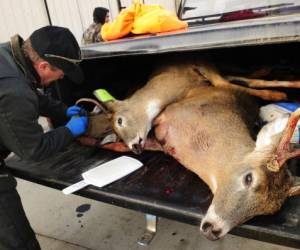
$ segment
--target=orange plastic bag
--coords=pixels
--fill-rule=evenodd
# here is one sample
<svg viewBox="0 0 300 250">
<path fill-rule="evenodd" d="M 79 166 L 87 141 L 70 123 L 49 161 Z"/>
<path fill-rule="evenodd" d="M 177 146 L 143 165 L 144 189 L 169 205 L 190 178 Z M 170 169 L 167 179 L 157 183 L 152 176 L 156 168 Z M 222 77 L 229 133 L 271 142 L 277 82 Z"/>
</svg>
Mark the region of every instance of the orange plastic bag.
<svg viewBox="0 0 300 250">
<path fill-rule="evenodd" d="M 104 41 L 114 40 L 122 37 L 125 36 L 130 33 L 132 29 L 135 16 L 135 7 L 133 4 L 132 6 L 121 11 L 120 13 L 115 20 L 111 23 L 106 23 L 102 26 L 101 31 L 101 36 Z"/>
<path fill-rule="evenodd" d="M 181 29 L 188 27 L 187 23 L 178 19 L 175 15 L 158 5 L 148 5 L 150 6 L 143 5 L 139 5 L 136 9 L 134 22 L 132 31 L 131 32 L 135 34 L 154 33 L 166 32 Z"/>
<path fill-rule="evenodd" d="M 131 33 L 136 34 L 155 33 L 171 31 L 186 28 L 188 27 L 187 23 L 178 19 L 177 17 L 170 12 L 164 9 L 159 5 L 144 5 L 137 1 L 129 7 L 122 11 L 115 20 L 111 23 L 106 24 L 102 27 L 101 34 L 102 38 L 106 41 L 117 39 L 123 37 L 131 32 Z"/>
</svg>

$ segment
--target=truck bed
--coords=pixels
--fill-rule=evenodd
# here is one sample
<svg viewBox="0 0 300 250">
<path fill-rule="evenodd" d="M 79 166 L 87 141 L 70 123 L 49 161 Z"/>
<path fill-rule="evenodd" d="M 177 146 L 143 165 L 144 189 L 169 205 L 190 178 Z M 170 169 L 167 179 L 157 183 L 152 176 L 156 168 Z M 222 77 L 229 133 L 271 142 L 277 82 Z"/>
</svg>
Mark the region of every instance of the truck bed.
<svg viewBox="0 0 300 250">
<path fill-rule="evenodd" d="M 174 159 L 162 153 L 156 152 L 145 152 L 139 156 L 128 154 L 132 157 L 136 158 L 143 162 L 144 166 L 135 172 L 113 183 L 102 188 L 91 186 L 77 192 L 76 194 L 89 198 L 118 206 L 135 210 L 183 222 L 194 225 L 199 225 L 202 217 L 209 205 L 212 199 L 212 195 L 209 189 L 204 182 L 199 179 L 196 175 L 183 167 Z M 23 179 L 58 189 L 62 189 L 81 180 L 81 173 L 100 164 L 117 157 L 121 155 L 114 152 L 81 146 L 75 143 L 65 151 L 60 153 L 48 160 L 32 163 L 22 161 L 15 157 L 10 158 L 7 162 L 7 166 L 12 171 L 14 175 Z M 230 233 L 244 237 L 292 247 L 300 249 L 300 196 L 289 198 L 285 203 L 282 209 L 274 215 L 270 216 L 259 216 L 232 230 Z"/>
</svg>

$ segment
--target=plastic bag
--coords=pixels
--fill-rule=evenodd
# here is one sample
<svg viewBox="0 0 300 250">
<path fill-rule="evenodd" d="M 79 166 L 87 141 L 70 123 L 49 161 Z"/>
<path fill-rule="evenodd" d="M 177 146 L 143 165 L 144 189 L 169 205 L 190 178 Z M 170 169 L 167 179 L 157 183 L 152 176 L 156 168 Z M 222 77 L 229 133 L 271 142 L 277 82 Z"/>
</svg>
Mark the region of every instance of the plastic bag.
<svg viewBox="0 0 300 250">
<path fill-rule="evenodd" d="M 300 103 L 284 102 L 277 102 L 275 103 L 269 104 L 261 107 L 259 115 L 262 121 L 267 124 L 264 128 L 263 127 L 265 134 L 267 134 L 266 138 L 262 139 L 267 141 L 268 136 L 270 137 L 275 134 L 282 132 L 288 122 L 289 114 L 300 108 Z M 299 144 L 300 140 L 300 121 L 298 121 L 297 125 L 291 139 L 290 143 L 292 143 Z M 260 144 L 262 144 L 261 141 Z"/>
<path fill-rule="evenodd" d="M 104 24 L 101 30 L 101 37 L 106 41 L 117 39 L 125 36 L 130 33 L 137 34 L 156 33 L 172 31 L 189 27 L 186 22 L 179 20 L 176 16 L 159 5 L 145 5 L 137 1 L 129 7 L 123 10 L 112 23 L 108 23 Z"/>
<path fill-rule="evenodd" d="M 269 104 L 261 107 L 260 110 L 260 118 L 261 118 L 263 122 L 270 122 L 286 114 L 288 114 L 295 111 L 298 108 L 300 108 L 300 103 L 284 102 L 274 102 L 276 103 Z"/>
</svg>

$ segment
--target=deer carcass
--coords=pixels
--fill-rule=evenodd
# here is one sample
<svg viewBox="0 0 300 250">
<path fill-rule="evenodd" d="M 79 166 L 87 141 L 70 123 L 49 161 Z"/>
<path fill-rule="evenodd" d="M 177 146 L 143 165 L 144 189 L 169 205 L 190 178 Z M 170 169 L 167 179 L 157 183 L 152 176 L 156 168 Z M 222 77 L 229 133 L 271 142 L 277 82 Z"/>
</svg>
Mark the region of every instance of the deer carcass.
<svg viewBox="0 0 300 250">
<path fill-rule="evenodd" d="M 250 89 L 232 84 L 220 75 L 216 67 L 207 60 L 193 59 L 180 61 L 169 59 L 172 62 L 164 63 L 156 69 L 145 86 L 137 91 L 130 97 L 122 101 L 111 101 L 106 103 L 107 107 L 113 112 L 112 122 L 114 130 L 124 142 L 133 152 L 138 154 L 142 152 L 148 133 L 151 129 L 153 120 L 166 106 L 183 98 L 190 89 L 194 87 L 209 81 L 213 85 L 219 87 L 235 89 L 244 91 L 267 100 L 282 100 L 286 98 L 285 94 L 279 91 Z"/>
<path fill-rule="evenodd" d="M 150 79 L 144 87 L 138 90 L 130 97 L 122 101 L 119 100 L 106 103 L 108 107 L 113 113 L 112 123 L 114 130 L 124 142 L 133 152 L 138 154 L 141 153 L 144 146 L 146 137 L 152 126 L 153 119 L 169 104 L 179 100 L 185 96 L 188 90 L 204 80 L 204 78 L 195 68 L 195 66 L 189 63 L 178 63 L 174 64 L 168 64 L 158 68 L 153 74 Z"/>
<path fill-rule="evenodd" d="M 274 134 L 269 134 L 267 128 L 277 124 L 269 124 L 261 130 L 256 139 L 252 131 L 258 113 L 257 102 L 249 95 L 235 90 L 218 88 L 207 86 L 202 86 L 190 90 L 184 99 L 167 107 L 154 121 L 155 131 L 155 139 L 145 143 L 145 147 L 154 150 L 161 150 L 172 156 L 184 166 L 198 175 L 210 188 L 214 196 L 211 205 L 201 221 L 200 230 L 208 239 L 213 240 L 219 239 L 236 226 L 257 215 L 270 214 L 278 211 L 287 197 L 299 193 L 300 183 L 297 184 L 296 177 L 292 177 L 286 167 L 282 167 L 287 159 L 299 155 L 299 151 L 290 152 L 289 141 L 296 124 L 296 118 L 294 114 L 287 124 L 287 130 L 282 137 L 284 127 Z M 126 150 L 126 146 L 117 143 L 103 146 L 107 148 L 120 151 Z"/>
</svg>

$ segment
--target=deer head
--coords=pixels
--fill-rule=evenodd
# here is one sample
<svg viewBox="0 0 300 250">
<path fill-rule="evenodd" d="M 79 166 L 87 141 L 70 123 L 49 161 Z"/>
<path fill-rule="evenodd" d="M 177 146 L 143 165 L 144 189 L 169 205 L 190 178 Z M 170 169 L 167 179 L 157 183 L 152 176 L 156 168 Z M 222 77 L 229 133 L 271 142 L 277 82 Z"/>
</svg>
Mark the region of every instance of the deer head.
<svg viewBox="0 0 300 250">
<path fill-rule="evenodd" d="M 132 106 L 135 105 L 139 105 L 139 104 L 131 102 L 130 98 L 123 101 L 116 100 L 106 103 L 107 106 L 113 114 L 112 119 L 112 125 L 114 130 L 129 148 L 132 151 L 137 154 L 141 153 L 144 147 L 149 130 L 150 131 L 152 124 L 152 119 L 157 115 L 158 111 L 158 104 L 154 101 L 149 103 L 147 110 L 141 110 L 137 107 Z"/>
<path fill-rule="evenodd" d="M 291 176 L 285 165 L 287 160 L 300 154 L 300 150 L 292 150 L 290 144 L 290 140 L 300 115 L 300 108 L 290 116 L 278 119 L 262 128 L 257 137 L 255 149 L 244 157 L 241 161 L 236 163 L 239 166 L 232 166 L 236 171 L 227 176 L 217 177 L 222 184 L 214 192 L 214 197 L 212 203 L 202 221 L 200 226 L 200 230 L 209 240 L 217 240 L 223 236 L 234 227 L 257 215 L 270 214 L 274 213 L 278 211 L 288 196 L 296 195 L 300 193 L 300 185 L 299 178 Z"/>
</svg>

